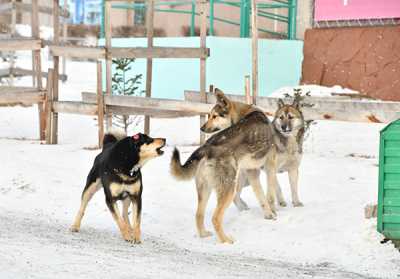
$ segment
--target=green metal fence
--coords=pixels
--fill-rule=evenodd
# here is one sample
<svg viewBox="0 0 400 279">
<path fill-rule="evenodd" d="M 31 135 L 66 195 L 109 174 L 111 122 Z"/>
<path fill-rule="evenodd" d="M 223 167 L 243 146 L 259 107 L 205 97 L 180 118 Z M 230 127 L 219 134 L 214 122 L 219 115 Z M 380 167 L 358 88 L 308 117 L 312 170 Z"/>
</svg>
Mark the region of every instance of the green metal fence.
<svg viewBox="0 0 400 279">
<path fill-rule="evenodd" d="M 215 22 L 220 22 L 241 27 L 240 28 L 240 37 L 246 38 L 250 36 L 251 23 L 250 19 L 251 15 L 251 0 L 239 0 L 235 1 L 231 0 L 209 0 L 209 35 L 215 35 Z M 257 4 L 259 17 L 287 24 L 287 32 L 278 32 L 265 28 L 259 27 L 259 32 L 272 34 L 289 39 L 296 39 L 296 27 L 297 5 L 297 0 L 270 0 L 270 3 L 261 3 Z M 175 1 L 157 1 L 155 4 L 155 12 L 186 14 L 190 15 L 190 36 L 195 36 L 195 17 L 199 15 L 196 11 L 196 1 L 192 0 L 177 0 Z M 219 17 L 215 15 L 215 5 L 224 5 L 238 8 L 237 9 L 240 14 L 240 20 L 236 21 L 229 19 Z M 112 5 L 113 8 L 118 9 L 134 9 L 132 10 L 146 9 L 146 3 L 118 3 Z M 101 37 L 104 37 L 104 0 L 102 2 L 101 31 Z M 276 10 L 286 10 L 287 16 L 275 13 Z M 176 7 L 187 7 L 187 9 L 176 9 Z"/>
</svg>

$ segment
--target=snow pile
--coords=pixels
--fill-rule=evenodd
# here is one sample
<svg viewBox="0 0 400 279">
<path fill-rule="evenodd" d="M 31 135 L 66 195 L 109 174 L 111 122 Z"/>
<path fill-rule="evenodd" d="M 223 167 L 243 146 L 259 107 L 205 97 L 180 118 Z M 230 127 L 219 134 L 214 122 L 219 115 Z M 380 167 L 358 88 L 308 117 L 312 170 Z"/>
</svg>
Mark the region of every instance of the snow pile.
<svg viewBox="0 0 400 279">
<path fill-rule="evenodd" d="M 31 27 L 30 25 L 21 24 L 17 24 L 16 27 L 16 33 L 24 37 L 30 37 L 32 36 Z M 44 26 L 40 26 L 40 38 L 46 40 L 51 40 L 53 37 L 53 28 L 51 27 Z"/>
<path fill-rule="evenodd" d="M 342 88 L 341 86 L 337 85 L 336 85 L 332 87 L 328 87 L 317 85 L 299 85 L 301 86 L 289 87 L 283 87 L 278 89 L 269 95 L 271 97 L 281 98 L 285 97 L 286 94 L 293 96 L 294 92 L 294 89 L 301 89 L 303 93 L 305 93 L 310 92 L 310 96 L 317 97 L 330 97 L 334 96 L 331 94 L 359 94 L 359 92 L 346 88 Z"/>
</svg>

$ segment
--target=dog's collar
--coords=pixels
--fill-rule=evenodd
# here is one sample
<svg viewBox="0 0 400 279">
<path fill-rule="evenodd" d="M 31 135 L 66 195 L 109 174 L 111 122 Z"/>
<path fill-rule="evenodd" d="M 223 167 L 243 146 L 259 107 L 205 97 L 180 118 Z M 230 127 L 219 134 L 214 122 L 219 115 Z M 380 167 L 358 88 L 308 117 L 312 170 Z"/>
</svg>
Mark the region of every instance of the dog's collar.
<svg viewBox="0 0 400 279">
<path fill-rule="evenodd" d="M 132 177 L 136 176 L 139 172 L 140 170 L 140 166 L 138 165 L 134 165 L 134 166 L 130 171 L 130 173 L 129 173 L 131 177 Z"/>
</svg>

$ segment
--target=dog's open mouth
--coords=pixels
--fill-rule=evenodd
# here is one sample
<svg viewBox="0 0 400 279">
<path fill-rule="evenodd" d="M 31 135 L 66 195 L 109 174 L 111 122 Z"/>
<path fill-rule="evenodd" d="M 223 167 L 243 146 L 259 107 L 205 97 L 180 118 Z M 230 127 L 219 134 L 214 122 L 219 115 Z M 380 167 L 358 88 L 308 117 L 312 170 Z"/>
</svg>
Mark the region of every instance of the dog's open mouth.
<svg viewBox="0 0 400 279">
<path fill-rule="evenodd" d="M 165 146 L 165 142 L 164 144 L 156 149 L 157 154 L 159 155 L 163 155 L 164 153 L 165 152 L 161 149 Z"/>
</svg>

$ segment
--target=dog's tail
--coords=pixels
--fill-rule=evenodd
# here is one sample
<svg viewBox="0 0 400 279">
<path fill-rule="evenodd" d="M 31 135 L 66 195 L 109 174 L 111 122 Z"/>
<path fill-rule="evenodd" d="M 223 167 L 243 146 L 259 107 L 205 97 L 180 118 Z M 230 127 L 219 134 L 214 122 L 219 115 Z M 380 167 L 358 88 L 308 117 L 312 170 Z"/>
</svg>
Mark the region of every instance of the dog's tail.
<svg viewBox="0 0 400 279">
<path fill-rule="evenodd" d="M 171 159 L 170 168 L 171 173 L 176 179 L 183 180 L 188 180 L 194 177 L 195 174 L 200 161 L 204 156 L 205 155 L 201 148 L 198 149 L 194 152 L 192 154 L 182 166 L 180 160 L 180 156 L 179 149 L 175 148 Z"/>
<path fill-rule="evenodd" d="M 125 132 L 120 130 L 119 130 L 114 129 L 109 131 L 104 135 L 103 140 L 103 148 L 108 145 L 116 142 L 126 137 L 127 136 Z"/>
</svg>

